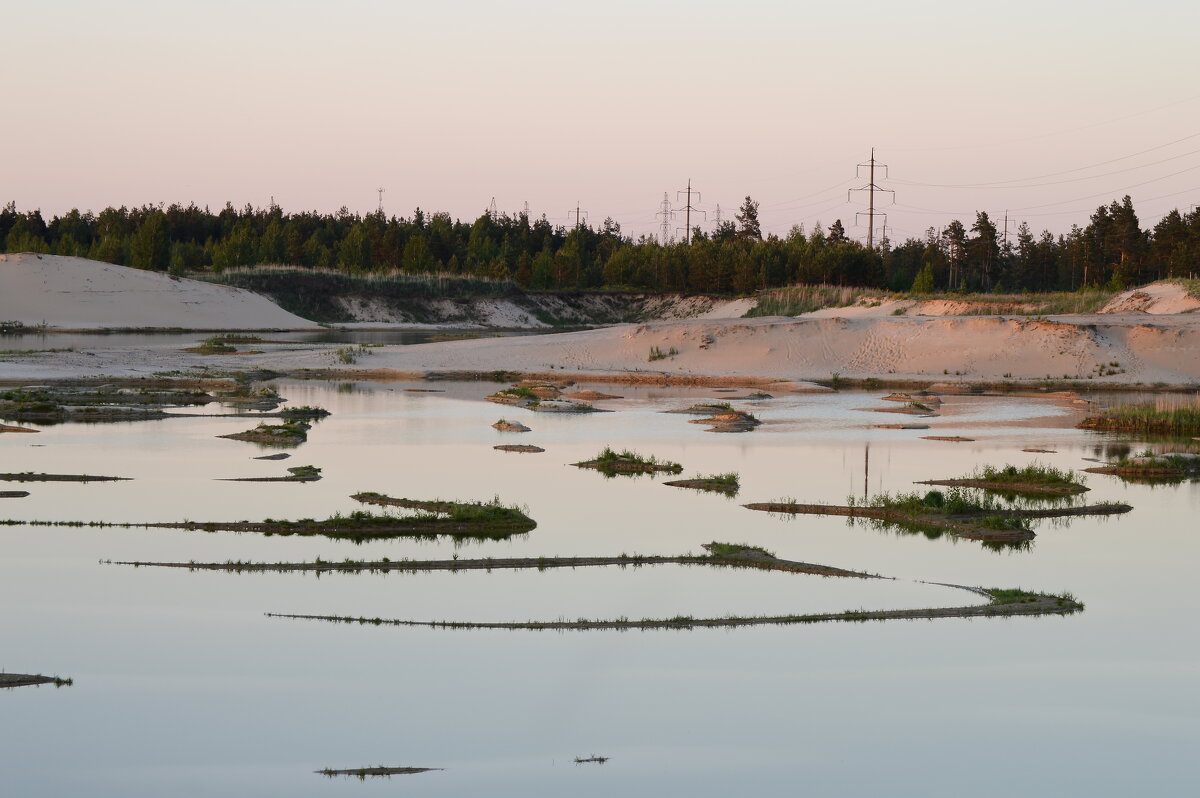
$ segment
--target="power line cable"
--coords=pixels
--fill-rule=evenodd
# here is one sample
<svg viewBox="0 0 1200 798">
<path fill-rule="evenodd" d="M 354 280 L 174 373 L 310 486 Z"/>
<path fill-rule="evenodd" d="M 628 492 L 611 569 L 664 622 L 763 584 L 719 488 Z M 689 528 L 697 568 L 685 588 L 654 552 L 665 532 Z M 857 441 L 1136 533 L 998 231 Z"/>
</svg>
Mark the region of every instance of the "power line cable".
<svg viewBox="0 0 1200 798">
<path fill-rule="evenodd" d="M 1082 181 L 1152 166 L 1200 153 L 1200 150 L 1195 150 L 1158 161 L 1108 173 L 1052 182 L 1016 185 L 1022 181 L 1035 180 L 1064 175 L 1114 163 L 1168 147 L 1190 139 L 1200 137 L 1200 133 L 1196 133 L 1171 142 L 1128 155 L 1085 166 L 1053 173 L 1009 180 L 962 184 L 944 184 L 926 183 L 906 180 L 899 178 L 893 180 L 897 183 L 914 186 L 948 188 L 1022 188 L 1043 186 Z"/>
<path fill-rule="evenodd" d="M 822 194 L 842 187 L 857 180 L 857 175 L 856 178 L 846 179 L 827 188 L 798 197 L 774 203 L 762 204 L 761 208 L 775 208 Z"/>
<path fill-rule="evenodd" d="M 1138 200 L 1142 203 L 1146 203 L 1177 196 L 1185 194 L 1192 194 L 1200 192 L 1200 187 L 1190 189 Z M 1088 208 L 1069 211 L 1059 211 L 1028 214 L 1021 215 L 1032 218 L 1045 216 L 1066 215 L 1074 213 L 1089 213 L 1095 210 L 1094 208 Z"/>
<path fill-rule="evenodd" d="M 1136 184 L 1081 197 L 1055 202 L 1038 205 L 1015 208 L 1010 209 L 1019 211 L 1045 208 L 1098 197 L 1111 196 L 1130 189 L 1136 188 L 1200 169 L 1200 164 Z"/>
<path fill-rule="evenodd" d="M 1017 211 L 1035 210 L 1102 197 L 1111 197 L 1125 191 L 1153 183 L 1200 169 L 1200 164 L 1181 170 L 1139 183 L 1094 194 L 1040 205 L 1012 208 L 1008 210 Z M 902 204 L 894 206 L 899 210 L 908 212 L 955 216 L 968 216 L 978 211 L 974 210 L 954 210 L 932 209 Z M 1021 214 L 1025 216 L 1059 215 L 1079 212 L 1083 211 L 1057 211 L 1052 213 L 1032 214 Z M 1160 198 L 1186 193 L 1187 191 L 1164 195 Z"/>
<path fill-rule="evenodd" d="M 952 147 L 922 146 L 895 144 L 888 144 L 889 149 L 902 149 L 912 151 L 948 151 L 974 149 L 1005 146 L 1016 143 L 1020 143 L 1069 134 L 1135 118 L 1171 108 L 1194 101 L 1200 100 L 1200 93 L 1177 101 L 1121 116 L 1082 125 L 1071 128 L 997 142 L 981 144 L 971 144 Z"/>
</svg>

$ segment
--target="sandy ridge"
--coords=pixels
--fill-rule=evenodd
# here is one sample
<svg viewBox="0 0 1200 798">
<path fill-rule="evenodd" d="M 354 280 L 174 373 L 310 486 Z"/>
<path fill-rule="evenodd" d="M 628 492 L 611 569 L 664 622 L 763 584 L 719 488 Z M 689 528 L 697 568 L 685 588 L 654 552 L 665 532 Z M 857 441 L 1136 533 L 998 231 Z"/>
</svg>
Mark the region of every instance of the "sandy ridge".
<svg viewBox="0 0 1200 798">
<path fill-rule="evenodd" d="M 255 329 L 314 329 L 320 325 L 283 310 L 265 297 L 248 291 L 75 257 L 22 253 L 0 255 L 0 321 L 74 329 L 124 328 L 178 328 L 216 330 Z"/>
</svg>

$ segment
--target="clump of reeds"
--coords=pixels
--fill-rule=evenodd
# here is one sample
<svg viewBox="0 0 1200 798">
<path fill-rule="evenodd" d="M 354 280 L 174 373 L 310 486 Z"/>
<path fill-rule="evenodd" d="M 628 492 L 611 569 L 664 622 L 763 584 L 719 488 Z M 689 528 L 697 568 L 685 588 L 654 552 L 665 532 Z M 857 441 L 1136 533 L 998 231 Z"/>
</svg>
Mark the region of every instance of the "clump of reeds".
<svg viewBox="0 0 1200 798">
<path fill-rule="evenodd" d="M 1151 433 L 1171 435 L 1192 435 L 1200 433 L 1200 399 L 1182 400 L 1169 397 L 1160 397 L 1155 402 L 1115 406 L 1107 410 L 1104 415 L 1090 416 L 1079 423 L 1080 428 L 1099 430 Z"/>
<path fill-rule="evenodd" d="M 1015 483 L 1067 487 L 1083 484 L 1084 478 L 1069 469 L 1064 470 L 1038 463 L 1033 463 L 1022 467 L 1009 465 L 999 468 L 989 465 L 975 470 L 969 478 L 977 480 L 1000 483 Z"/>
</svg>

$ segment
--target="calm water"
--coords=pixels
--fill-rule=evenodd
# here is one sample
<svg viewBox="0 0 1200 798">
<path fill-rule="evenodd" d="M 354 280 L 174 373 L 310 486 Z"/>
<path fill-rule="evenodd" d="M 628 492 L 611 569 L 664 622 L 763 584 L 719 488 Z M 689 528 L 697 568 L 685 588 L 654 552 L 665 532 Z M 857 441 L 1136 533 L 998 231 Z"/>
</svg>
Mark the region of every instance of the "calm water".
<svg viewBox="0 0 1200 798">
<path fill-rule="evenodd" d="M 509 541 L 465 544 L 388 541 L 367 544 L 183 531 L 0 527 L 0 666 L 9 671 L 54 673 L 75 678 L 72 688 L 23 688 L 0 693 L 0 778 L 5 796 L 538 795 L 1191 795 L 1194 790 L 1200 692 L 1193 565 L 1200 554 L 1197 485 L 1150 488 L 1092 475 L 1088 500 L 1127 500 L 1136 510 L 1117 519 L 1041 525 L 1031 550 L 997 554 L 975 544 L 880 532 L 836 518 L 779 519 L 739 505 L 783 497 L 835 503 L 864 492 L 909 490 L 913 480 L 960 475 L 978 465 L 1041 462 L 1078 469 L 1106 438 L 1056 426 L 1070 412 L 1043 400 L 951 398 L 930 433 L 870 429 L 907 417 L 856 411 L 881 404 L 877 394 L 795 396 L 745 405 L 767 423 L 751 434 L 718 435 L 660 410 L 730 396 L 707 389 L 596 388 L 627 397 L 604 405 L 620 412 L 567 418 L 480 402 L 495 385 L 437 383 L 446 393 L 404 393 L 404 386 L 284 383 L 278 387 L 292 404 L 317 404 L 334 411 L 285 462 L 256 461 L 258 446 L 213 437 L 249 427 L 245 419 L 191 418 L 126 425 L 58 426 L 34 435 L 0 435 L 0 470 L 129 475 L 130 483 L 26 484 L 30 498 L 0 500 L 0 516 L 25 519 L 202 520 L 319 517 L 360 508 L 347 495 L 361 489 L 419 498 L 501 499 L 526 506 L 538 529 Z M 473 620 L 814 612 L 971 604 L 971 595 L 913 580 L 1072 591 L 1088 605 L 1079 616 L 645 632 L 465 631 L 346 626 L 266 618 L 263 611 Z M 712 540 L 753 543 L 789 558 L 881 573 L 896 580 L 863 581 L 679 567 L 407 575 L 229 574 L 104 566 L 98 560 L 270 560 L 684 553 Z M 680 461 L 687 474 L 738 471 L 744 488 L 736 500 L 572 468 L 607 445 Z M 311 770 L 382 764 L 447 768 L 388 780 L 325 780 Z M 312 484 L 218 483 L 221 477 L 282 475 L 288 465 L 322 466 L 326 478 Z M 534 427 L 524 435 L 498 433 L 488 426 L 504 414 Z M 493 451 L 500 441 L 540 444 L 546 454 L 522 455 Z M 924 442 L 922 434 L 966 435 L 976 443 Z M 574 756 L 611 756 L 605 765 L 574 765 Z"/>
</svg>

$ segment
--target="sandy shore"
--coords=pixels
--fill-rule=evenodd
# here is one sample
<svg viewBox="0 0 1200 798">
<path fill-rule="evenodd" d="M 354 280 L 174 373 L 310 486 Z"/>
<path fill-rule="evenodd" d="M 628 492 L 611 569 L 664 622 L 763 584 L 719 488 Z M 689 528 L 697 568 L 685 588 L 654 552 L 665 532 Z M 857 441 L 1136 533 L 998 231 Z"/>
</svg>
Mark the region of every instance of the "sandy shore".
<svg viewBox="0 0 1200 798">
<path fill-rule="evenodd" d="M 17 381 L 102 377 L 134 377 L 207 368 L 216 371 L 267 369 L 288 374 L 337 371 L 342 379 L 366 371 L 377 377 L 418 378 L 429 373 L 510 371 L 569 377 L 617 376 L 635 381 L 711 379 L 802 382 L 834 377 L 927 381 L 1086 380 L 1092 384 L 1193 386 L 1200 383 L 1200 313 L 1190 312 L 1196 304 L 1179 285 L 1158 284 L 1123 294 L 1107 313 L 1042 317 L 893 314 L 885 307 L 831 309 L 806 316 L 745 319 L 699 318 L 522 337 L 488 338 L 364 349 L 355 353 L 351 364 L 336 354 L 337 345 L 256 346 L 261 352 L 212 356 L 182 351 L 174 344 L 106 348 L 103 338 L 81 350 L 0 355 L 0 380 Z M 186 327 L 216 329 L 310 328 L 318 326 L 284 311 L 262 297 L 243 291 L 79 259 L 25 254 L 0 256 L 0 320 L 34 320 L 64 327 Z"/>
<path fill-rule="evenodd" d="M 526 372 L 603 373 L 764 377 L 785 380 L 827 379 L 831 376 L 942 380 L 948 378 L 974 380 L 1091 378 L 1097 382 L 1186 384 L 1200 380 L 1200 320 L 1192 315 L 1096 315 L 1046 318 L 965 317 L 785 318 L 675 321 L 551 335 L 459 341 L 378 350 L 359 359 L 358 367 L 412 372 L 509 369 Z M 291 353 L 275 362 L 278 369 L 316 367 L 312 354 Z M 652 349 L 678 354 L 650 361 Z"/>
<path fill-rule="evenodd" d="M 354 364 L 341 363 L 331 347 L 290 347 L 246 355 L 200 356 L 171 346 L 127 348 L 99 346 L 80 351 L 39 353 L 0 360 L 0 379 L 50 379 L 89 376 L 140 376 L 205 367 L 221 371 L 264 368 L 291 374 L 309 370 L 337 370 L 350 377 L 354 372 L 413 377 L 435 372 L 507 370 L 568 376 L 622 375 L 631 379 L 710 377 L 802 381 L 832 377 L 938 381 L 1087 380 L 1097 385 L 1164 384 L 1186 386 L 1200 382 L 1200 318 L 1194 315 L 1092 315 L 1037 319 L 1006 317 L 950 317 L 782 318 L 678 321 L 533 336 L 493 338 L 374 348 L 360 352 Z M 650 361 L 653 348 L 677 354 Z"/>
</svg>

